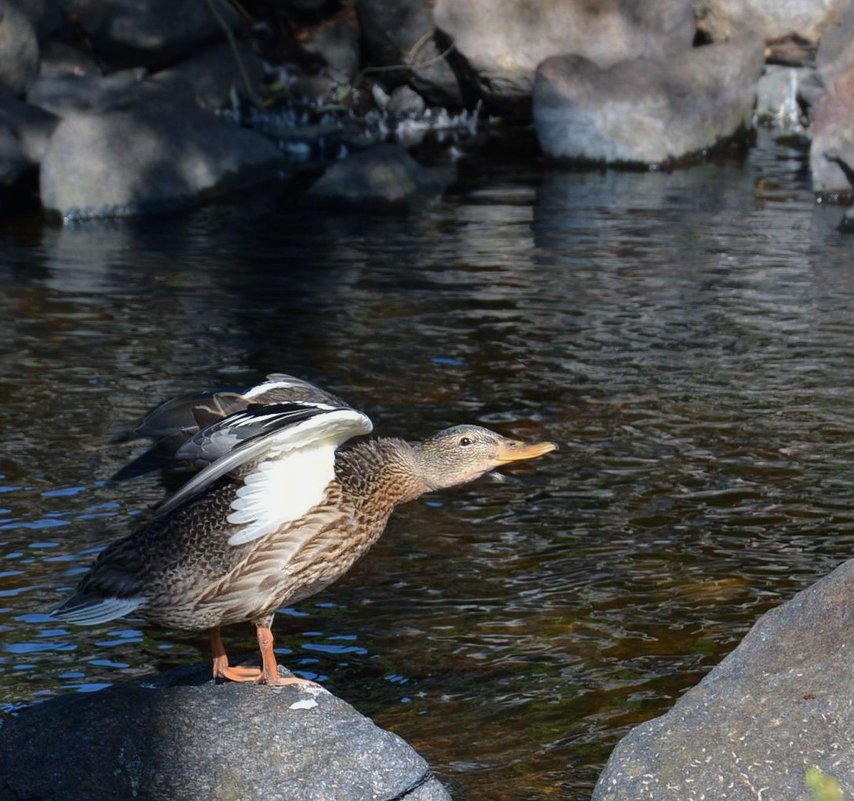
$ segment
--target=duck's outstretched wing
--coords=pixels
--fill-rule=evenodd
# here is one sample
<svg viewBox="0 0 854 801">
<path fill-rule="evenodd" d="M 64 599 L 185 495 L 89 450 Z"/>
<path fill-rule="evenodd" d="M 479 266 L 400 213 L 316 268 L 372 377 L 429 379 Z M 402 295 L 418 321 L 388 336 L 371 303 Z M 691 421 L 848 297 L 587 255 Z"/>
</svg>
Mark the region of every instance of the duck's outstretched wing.
<svg viewBox="0 0 854 801">
<path fill-rule="evenodd" d="M 133 478 L 183 462 L 199 469 L 228 452 L 217 447 L 226 447 L 229 441 L 224 429 L 219 429 L 215 442 L 203 440 L 205 448 L 196 447 L 196 435 L 219 422 L 252 406 L 289 403 L 327 408 L 348 408 L 346 403 L 330 393 L 304 380 L 283 373 L 274 373 L 267 376 L 264 382 L 242 391 L 223 390 L 190 394 L 167 400 L 148 413 L 132 430 L 115 438 L 116 442 L 140 438 L 153 439 L 154 445 L 116 472 L 109 480 L 121 481 Z"/>
<path fill-rule="evenodd" d="M 229 436 L 244 433 L 249 434 L 226 453 L 201 471 L 158 508 L 157 515 L 167 514 L 226 474 L 240 470 L 241 484 L 231 505 L 232 511 L 226 520 L 238 528 L 229 539 L 229 544 L 238 545 L 255 540 L 302 516 L 323 499 L 324 491 L 334 477 L 335 450 L 344 442 L 353 437 L 369 433 L 373 426 L 367 416 L 348 407 L 336 408 L 290 404 L 275 405 L 250 408 L 227 419 Z M 209 429 L 199 434 L 214 439 Z"/>
</svg>

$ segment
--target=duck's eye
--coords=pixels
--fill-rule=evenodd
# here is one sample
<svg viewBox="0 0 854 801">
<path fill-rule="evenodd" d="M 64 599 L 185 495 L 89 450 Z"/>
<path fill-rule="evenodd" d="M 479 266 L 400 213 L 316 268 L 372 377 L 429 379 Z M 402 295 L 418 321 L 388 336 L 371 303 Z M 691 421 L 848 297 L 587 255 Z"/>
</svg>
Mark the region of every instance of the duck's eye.
<svg viewBox="0 0 854 801">
<path fill-rule="evenodd" d="M 467 446 L 472 444 L 473 442 L 470 438 L 466 437 L 462 437 L 459 442 L 460 447 L 461 446 Z"/>
</svg>

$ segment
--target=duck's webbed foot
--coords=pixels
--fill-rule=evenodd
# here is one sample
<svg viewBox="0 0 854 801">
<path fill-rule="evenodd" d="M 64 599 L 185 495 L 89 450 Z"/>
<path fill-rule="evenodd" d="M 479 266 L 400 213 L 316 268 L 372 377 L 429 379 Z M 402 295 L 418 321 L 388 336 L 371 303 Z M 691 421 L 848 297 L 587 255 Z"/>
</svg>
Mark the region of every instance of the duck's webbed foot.
<svg viewBox="0 0 854 801">
<path fill-rule="evenodd" d="M 256 624 L 259 648 L 262 656 L 262 666 L 261 675 L 255 680 L 259 683 L 274 686 L 287 686 L 320 687 L 317 683 L 306 679 L 295 677 L 284 677 L 279 675 L 278 665 L 273 647 L 274 639 L 269 625 Z"/>
<path fill-rule="evenodd" d="M 260 669 L 249 667 L 230 667 L 222 642 L 219 628 L 212 628 L 209 633 L 212 652 L 212 670 L 214 678 L 223 678 L 231 681 L 242 682 L 257 682 L 263 673 Z"/>
</svg>

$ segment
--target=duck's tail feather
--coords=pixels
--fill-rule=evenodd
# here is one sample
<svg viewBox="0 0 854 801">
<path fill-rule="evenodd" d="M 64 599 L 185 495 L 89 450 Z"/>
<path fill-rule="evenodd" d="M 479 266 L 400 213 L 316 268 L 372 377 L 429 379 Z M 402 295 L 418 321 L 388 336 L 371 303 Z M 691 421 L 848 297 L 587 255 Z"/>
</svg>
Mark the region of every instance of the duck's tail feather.
<svg viewBox="0 0 854 801">
<path fill-rule="evenodd" d="M 95 625 L 126 616 L 145 603 L 145 598 L 135 597 L 129 598 L 105 597 L 82 594 L 76 594 L 55 609 L 51 611 L 50 615 L 68 622 L 80 625 Z"/>
</svg>

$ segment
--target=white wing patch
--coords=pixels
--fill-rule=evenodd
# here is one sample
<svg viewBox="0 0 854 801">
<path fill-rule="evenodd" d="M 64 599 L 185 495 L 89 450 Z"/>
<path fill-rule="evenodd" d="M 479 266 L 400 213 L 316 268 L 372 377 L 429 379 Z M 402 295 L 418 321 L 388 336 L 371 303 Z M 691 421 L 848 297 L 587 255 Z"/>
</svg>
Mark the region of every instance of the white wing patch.
<svg viewBox="0 0 854 801">
<path fill-rule="evenodd" d="M 261 462 L 254 471 L 245 478 L 243 486 L 237 492 L 238 498 L 230 505 L 235 511 L 226 519 L 233 525 L 246 524 L 229 538 L 229 544 L 238 545 L 255 540 L 273 531 L 285 523 L 300 518 L 322 501 L 326 488 L 334 477 L 335 445 L 329 445 L 305 448 L 290 452 L 284 457 L 274 461 Z"/>
<path fill-rule="evenodd" d="M 242 527 L 227 540 L 232 545 L 241 545 L 269 534 L 288 522 L 298 519 L 322 501 L 327 487 L 334 477 L 335 450 L 344 442 L 354 436 L 370 432 L 372 426 L 367 416 L 352 410 L 339 409 L 299 423 L 289 429 L 287 438 L 280 436 L 264 453 L 264 457 L 244 479 L 231 506 L 234 511 L 226 518 L 230 524 Z"/>
</svg>

